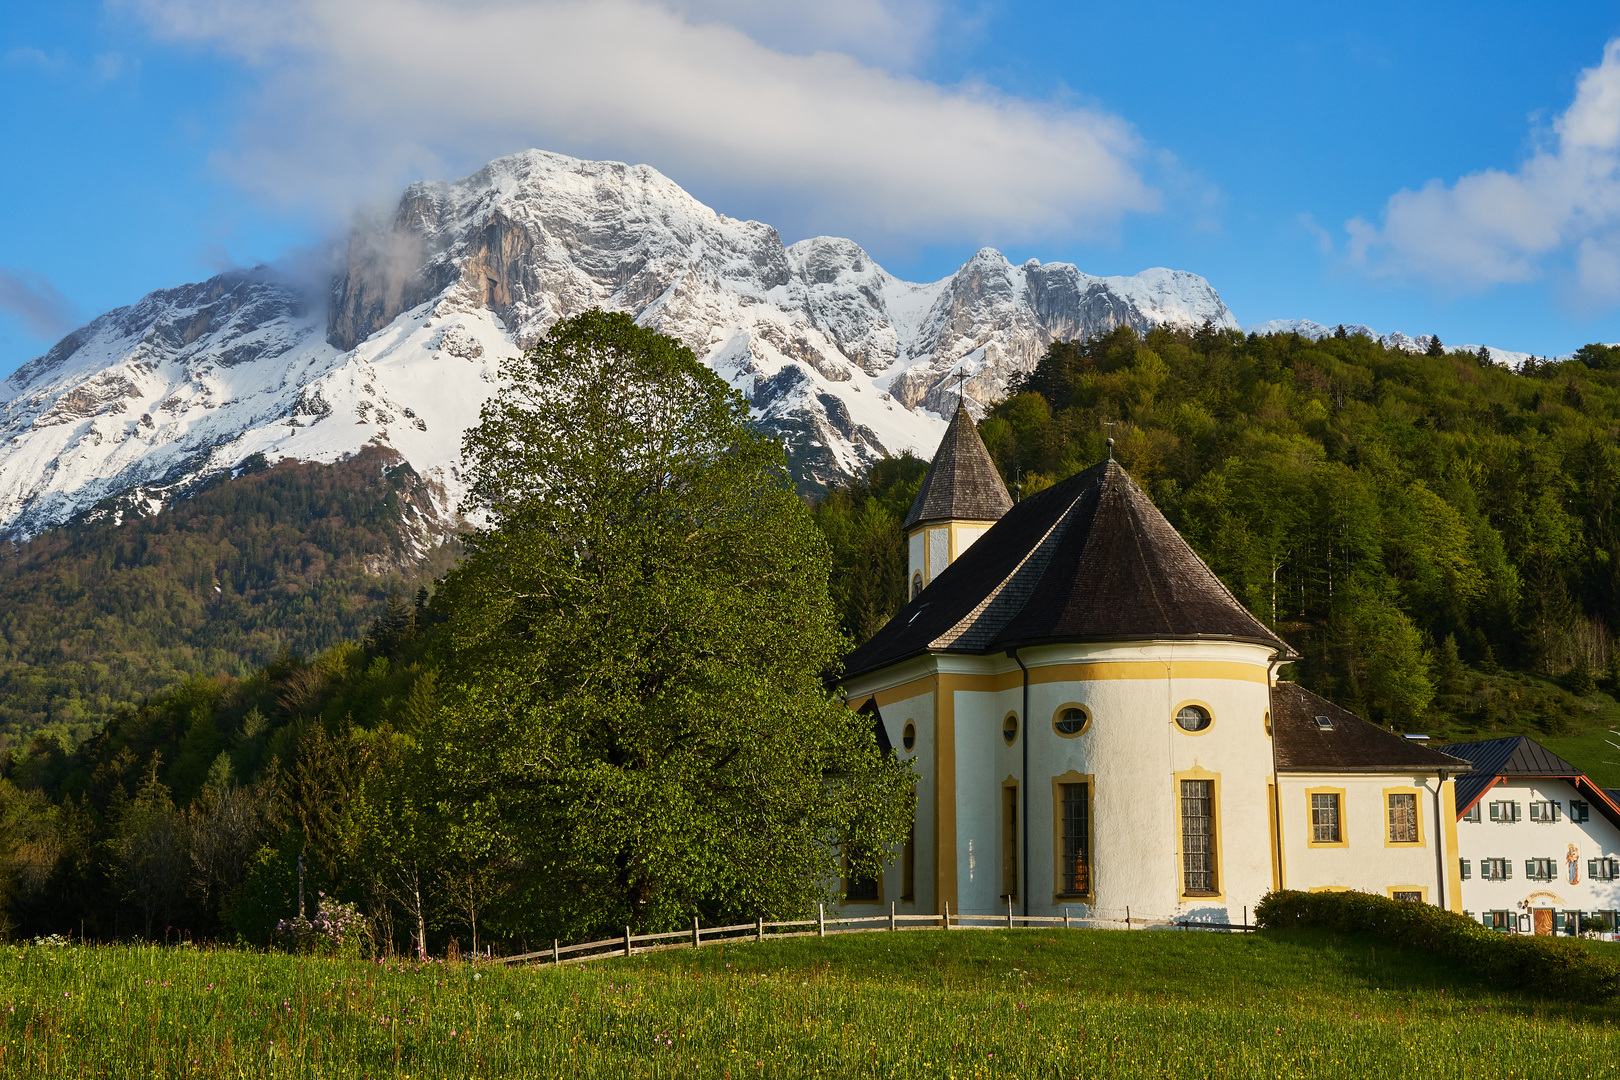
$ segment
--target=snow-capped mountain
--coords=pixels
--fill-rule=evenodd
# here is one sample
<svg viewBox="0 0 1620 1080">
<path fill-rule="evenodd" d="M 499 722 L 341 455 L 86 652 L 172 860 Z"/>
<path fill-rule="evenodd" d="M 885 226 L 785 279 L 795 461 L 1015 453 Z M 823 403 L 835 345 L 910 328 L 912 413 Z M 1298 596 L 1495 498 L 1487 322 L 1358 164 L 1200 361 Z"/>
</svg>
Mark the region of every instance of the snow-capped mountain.
<svg viewBox="0 0 1620 1080">
<path fill-rule="evenodd" d="M 418 183 L 406 191 L 391 222 L 356 228 L 329 300 L 310 298 L 266 272 L 234 273 L 150 295 L 79 328 L 0 384 L 0 535 L 25 536 L 103 505 L 120 512 L 160 504 L 169 493 L 260 453 L 271 459 L 337 460 L 371 443 L 393 448 L 431 483 L 447 520 L 458 502 L 460 437 L 496 384 L 498 361 L 538 339 L 556 320 L 596 306 L 630 312 L 643 324 L 677 337 L 750 400 L 760 422 L 783 438 L 798 477 L 822 485 L 886 453 L 932 453 L 955 395 L 952 372 L 967 371 L 966 395 L 975 409 L 997 397 L 1057 339 L 1081 338 L 1122 325 L 1237 326 L 1209 282 L 1191 273 L 1154 268 L 1131 277 L 1093 277 L 1066 263 L 1013 264 L 987 247 L 949 278 L 925 285 L 898 280 L 849 240 L 822 237 L 784 246 L 774 228 L 719 215 L 653 169 L 531 151 L 496 161 L 457 183 Z"/>
<path fill-rule="evenodd" d="M 1275 319 L 1243 327 L 1244 333 L 1265 335 L 1296 333 L 1314 341 L 1334 336 L 1339 326 L 1327 326 L 1310 320 L 1288 319 Z M 1382 334 L 1362 324 L 1342 324 L 1347 335 L 1363 334 L 1389 348 L 1412 352 L 1426 352 L 1433 335 L 1422 334 L 1411 336 L 1401 332 Z M 1516 372 L 1533 354 L 1491 347 L 1488 352 L 1493 360 Z M 1475 344 L 1443 345 L 1445 352 L 1477 352 L 1482 346 Z M 1568 355 L 1552 359 L 1569 359 Z"/>
</svg>

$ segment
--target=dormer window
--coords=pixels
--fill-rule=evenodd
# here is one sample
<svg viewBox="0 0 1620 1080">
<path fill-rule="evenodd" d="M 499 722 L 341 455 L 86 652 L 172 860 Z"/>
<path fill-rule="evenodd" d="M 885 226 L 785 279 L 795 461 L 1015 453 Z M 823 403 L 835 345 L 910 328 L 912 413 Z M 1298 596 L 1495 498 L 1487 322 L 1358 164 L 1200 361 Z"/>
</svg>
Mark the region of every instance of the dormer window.
<svg viewBox="0 0 1620 1080">
<path fill-rule="evenodd" d="M 1334 723 L 1331 717 L 1324 715 L 1318 715 L 1314 717 L 1316 725 L 1319 730 L 1328 731 L 1334 729 Z"/>
</svg>

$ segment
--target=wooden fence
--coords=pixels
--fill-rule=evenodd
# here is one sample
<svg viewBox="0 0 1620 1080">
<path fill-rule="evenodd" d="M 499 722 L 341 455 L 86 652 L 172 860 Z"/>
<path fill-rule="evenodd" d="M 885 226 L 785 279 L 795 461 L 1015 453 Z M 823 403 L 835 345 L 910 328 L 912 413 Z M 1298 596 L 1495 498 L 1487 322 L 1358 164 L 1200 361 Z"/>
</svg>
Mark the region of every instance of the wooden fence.
<svg viewBox="0 0 1620 1080">
<path fill-rule="evenodd" d="M 828 917 L 824 905 L 819 905 L 816 919 L 768 921 L 761 917 L 752 922 L 716 927 L 702 927 L 694 916 L 691 929 L 633 936 L 627 926 L 623 936 L 564 946 L 555 940 L 550 948 L 497 959 L 507 964 L 536 963 L 564 964 L 727 942 L 735 943 L 802 936 L 937 929 L 1074 929 L 1107 927 L 1140 928 L 1167 928 L 1227 932 L 1250 932 L 1258 928 L 1248 922 L 1248 908 L 1241 924 L 1199 922 L 1155 916 L 1132 915 L 1128 907 L 1121 918 L 1071 917 L 1066 908 L 1062 916 L 1030 916 L 1014 914 L 1010 903 L 1006 915 L 951 915 L 948 903 L 944 914 L 919 915 L 898 914 L 894 903 L 886 915 Z"/>
</svg>

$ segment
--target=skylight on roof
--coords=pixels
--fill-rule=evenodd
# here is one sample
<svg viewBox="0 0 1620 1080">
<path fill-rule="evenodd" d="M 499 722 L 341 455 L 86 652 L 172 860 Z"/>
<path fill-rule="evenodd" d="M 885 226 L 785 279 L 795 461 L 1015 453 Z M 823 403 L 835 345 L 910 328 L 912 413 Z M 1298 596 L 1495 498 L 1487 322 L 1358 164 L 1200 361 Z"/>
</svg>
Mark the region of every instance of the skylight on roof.
<svg viewBox="0 0 1620 1080">
<path fill-rule="evenodd" d="M 1314 719 L 1319 730 L 1334 730 L 1334 725 L 1333 721 L 1330 716 L 1322 715 L 1317 715 Z"/>
</svg>

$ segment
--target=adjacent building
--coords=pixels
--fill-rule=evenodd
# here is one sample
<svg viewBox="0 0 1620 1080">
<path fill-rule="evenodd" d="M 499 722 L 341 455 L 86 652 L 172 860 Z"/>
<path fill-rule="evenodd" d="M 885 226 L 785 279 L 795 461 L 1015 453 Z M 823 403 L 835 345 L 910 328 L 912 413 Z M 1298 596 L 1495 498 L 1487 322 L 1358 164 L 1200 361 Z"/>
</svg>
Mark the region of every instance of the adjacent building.
<svg viewBox="0 0 1620 1080">
<path fill-rule="evenodd" d="M 1594 925 L 1595 918 L 1614 928 L 1620 908 L 1620 803 L 1570 763 L 1525 736 L 1445 746 L 1444 753 L 1469 760 L 1474 769 L 1457 782 L 1457 864 L 1464 909 L 1487 925 L 1507 932 L 1572 934 Z"/>
</svg>

